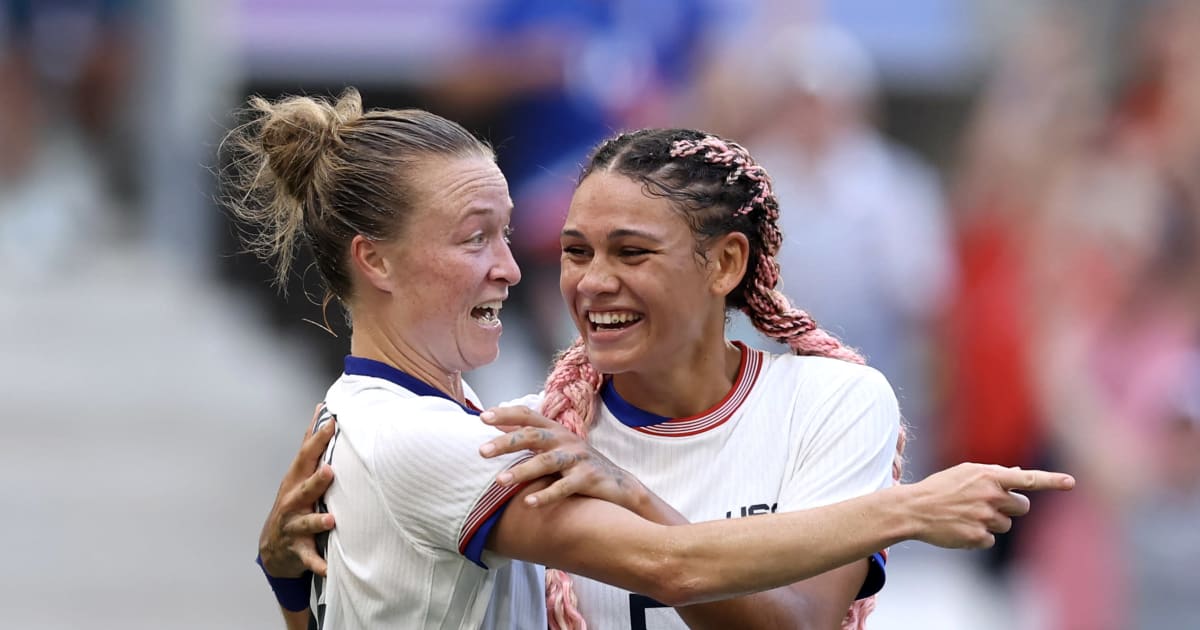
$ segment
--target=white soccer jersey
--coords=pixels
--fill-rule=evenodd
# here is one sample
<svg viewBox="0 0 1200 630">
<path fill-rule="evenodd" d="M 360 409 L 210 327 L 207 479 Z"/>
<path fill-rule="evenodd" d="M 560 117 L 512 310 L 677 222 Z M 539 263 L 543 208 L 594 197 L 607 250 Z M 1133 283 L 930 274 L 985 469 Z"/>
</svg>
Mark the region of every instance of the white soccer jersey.
<svg viewBox="0 0 1200 630">
<path fill-rule="evenodd" d="M 337 417 L 338 429 L 325 454 L 337 473 L 324 502 L 338 522 L 327 542 L 328 579 L 314 582 L 314 606 L 323 628 L 341 629 L 410 628 L 416 629 L 545 628 L 544 572 L 540 566 L 506 559 L 482 549 L 487 533 L 518 488 L 502 488 L 494 483 L 495 475 L 529 455 L 523 454 L 487 459 L 478 455 L 479 446 L 501 433 L 478 420 L 476 410 L 467 409 L 434 388 L 390 366 L 366 359 L 347 357 L 345 373 L 327 390 L 326 410 Z M 470 401 L 475 395 L 463 384 Z"/>
<path fill-rule="evenodd" d="M 609 381 L 602 392 L 602 404 L 588 441 L 613 462 L 636 476 L 651 490 L 693 522 L 818 507 L 875 491 L 892 485 L 892 463 L 898 436 L 899 412 L 895 395 L 884 376 L 875 369 L 833 359 L 770 354 L 742 347 L 742 362 L 734 387 L 725 398 L 707 412 L 691 418 L 669 419 L 649 414 L 620 399 Z M 646 630 L 683 629 L 687 627 L 675 612 L 649 598 L 579 576 L 574 577 L 579 608 L 592 628 Z M 882 559 L 875 555 L 864 591 L 873 593 L 882 583 Z"/>
</svg>

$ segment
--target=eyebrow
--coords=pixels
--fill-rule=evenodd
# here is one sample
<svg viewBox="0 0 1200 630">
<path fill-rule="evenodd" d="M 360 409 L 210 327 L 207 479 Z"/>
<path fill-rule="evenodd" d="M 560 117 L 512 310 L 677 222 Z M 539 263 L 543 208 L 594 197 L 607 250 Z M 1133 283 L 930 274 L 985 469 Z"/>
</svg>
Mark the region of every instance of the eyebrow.
<svg viewBox="0 0 1200 630">
<path fill-rule="evenodd" d="M 462 221 L 478 215 L 487 215 L 496 214 L 503 215 L 505 211 L 509 211 L 511 213 L 512 208 L 502 208 L 498 209 L 490 206 L 473 206 L 463 212 L 459 215 L 458 220 Z"/>
<path fill-rule="evenodd" d="M 657 242 L 661 240 L 658 236 L 648 232 L 627 228 L 618 228 L 609 232 L 606 237 L 610 240 L 613 240 L 624 237 L 637 237 L 655 241 Z M 586 240 L 584 234 L 578 230 L 572 229 L 565 229 L 561 232 L 561 236 Z"/>
</svg>

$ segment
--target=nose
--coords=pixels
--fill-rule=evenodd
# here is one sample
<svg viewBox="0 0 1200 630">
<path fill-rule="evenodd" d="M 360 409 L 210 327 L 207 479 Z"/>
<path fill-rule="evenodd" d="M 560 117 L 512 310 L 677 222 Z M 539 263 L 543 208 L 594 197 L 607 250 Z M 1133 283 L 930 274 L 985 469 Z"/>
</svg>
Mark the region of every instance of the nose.
<svg viewBox="0 0 1200 630">
<path fill-rule="evenodd" d="M 521 279 L 521 272 L 512 253 L 511 248 L 507 242 L 501 242 L 497 259 L 489 275 L 490 279 L 503 282 L 510 286 L 518 284 Z"/>
<path fill-rule="evenodd" d="M 609 293 L 615 293 L 618 289 L 619 282 L 609 266 L 600 255 L 591 259 L 584 267 L 577 283 L 577 289 L 579 293 L 589 296 L 594 296 Z"/>
</svg>

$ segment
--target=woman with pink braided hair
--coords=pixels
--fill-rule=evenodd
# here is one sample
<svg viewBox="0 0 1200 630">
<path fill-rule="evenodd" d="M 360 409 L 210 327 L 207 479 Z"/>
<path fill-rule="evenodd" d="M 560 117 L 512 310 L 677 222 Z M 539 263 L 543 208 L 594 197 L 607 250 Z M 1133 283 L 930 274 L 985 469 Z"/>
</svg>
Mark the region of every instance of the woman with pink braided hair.
<svg viewBox="0 0 1200 630">
<path fill-rule="evenodd" d="M 316 193 L 298 199 L 306 230 L 336 225 L 336 233 L 316 245 L 323 276 L 342 279 L 355 289 L 347 303 L 356 323 L 351 349 L 395 348 L 371 358 L 353 356 L 327 398 L 340 432 L 320 431 L 307 438 L 264 528 L 260 549 L 263 568 L 278 586 L 306 566 L 325 576 L 326 561 L 314 555 L 312 534 L 330 529 L 333 519 L 304 509 L 330 485 L 327 466 L 304 478 L 323 451 L 342 472 L 324 499 L 341 524 L 330 538 L 328 576 L 317 596 L 326 627 L 531 627 L 574 628 L 791 627 L 860 627 L 883 578 L 883 548 L 907 538 L 950 547 L 988 546 L 1029 503 L 1009 489 L 1070 488 L 1070 476 L 979 465 L 962 465 L 908 486 L 892 487 L 902 443 L 897 403 L 886 380 L 777 292 L 778 207 L 765 172 L 738 145 L 692 130 L 647 130 L 617 137 L 599 147 L 584 172 L 563 229 L 561 287 L 582 339 L 559 357 L 542 394 L 478 414 L 459 372 L 496 357 L 496 337 L 447 327 L 459 350 L 453 366 L 436 357 L 408 366 L 425 346 L 442 342 L 408 332 L 438 328 L 396 301 L 402 294 L 455 294 L 443 284 L 505 290 L 519 279 L 503 237 L 511 203 L 490 153 L 451 123 L 425 113 L 383 112 L 364 116 L 339 102 L 338 133 L 314 134 L 340 162 Z M 369 123 L 372 143 L 409 134 L 427 123 L 452 133 L 457 149 L 409 148 L 404 196 L 376 187 L 366 212 L 402 211 L 407 221 L 391 228 L 391 216 L 376 217 L 379 236 L 364 238 L 337 206 L 307 207 L 337 196 L 339 179 L 396 149 L 375 145 L 356 158 L 353 131 Z M 484 561 L 506 568 L 504 557 L 558 568 L 547 581 L 546 621 L 513 595 L 514 577 L 497 578 Z M 439 239 L 436 216 L 472 218 L 482 210 L 487 220 L 483 238 L 465 241 L 477 268 L 445 269 L 461 246 Z M 792 354 L 768 355 L 724 338 L 725 312 L 741 308 L 761 330 L 790 346 Z M 296 113 L 261 102 L 267 123 Z M 306 126 L 323 127 L 320 119 L 286 127 L 289 142 Z M 432 248 L 445 252 L 416 258 L 404 252 Z M 456 184 L 448 195 L 437 196 L 437 182 Z M 296 176 L 280 164 L 267 163 L 280 176 Z M 381 536 L 396 552 L 379 551 Z"/>
<path fill-rule="evenodd" d="M 561 288 L 583 337 L 559 358 L 547 382 L 542 413 L 584 438 L 613 465 L 631 473 L 671 506 L 690 506 L 685 513 L 644 514 L 661 522 L 716 519 L 723 515 L 803 509 L 876 491 L 899 480 L 904 438 L 895 399 L 886 380 L 778 292 L 779 268 L 774 257 L 783 241 L 777 223 L 779 208 L 767 172 L 738 144 L 692 130 L 644 130 L 616 137 L 598 147 L 584 173 L 563 229 Z M 652 627 L 829 627 L 862 628 L 883 580 L 883 554 L 782 589 L 713 604 L 681 608 Z M 551 622 L 578 628 L 580 619 L 606 620 L 597 627 L 641 626 L 636 596 L 611 586 L 550 571 L 549 609 L 569 612 Z M 792 354 L 771 356 L 725 340 L 725 313 L 732 308 L 742 310 L 759 331 L 787 345 Z M 555 451 L 529 431 L 520 440 L 494 443 L 496 455 L 527 447 L 544 453 Z M 511 470 L 520 480 L 561 471 L 544 456 Z M 579 617 L 570 616 L 573 586 L 578 592 Z"/>
</svg>

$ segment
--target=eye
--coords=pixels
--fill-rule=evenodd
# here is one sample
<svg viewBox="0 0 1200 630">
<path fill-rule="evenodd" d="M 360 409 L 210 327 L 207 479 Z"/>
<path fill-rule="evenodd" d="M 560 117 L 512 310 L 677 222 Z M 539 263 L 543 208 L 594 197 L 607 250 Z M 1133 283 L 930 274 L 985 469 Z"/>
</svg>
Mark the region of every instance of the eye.
<svg viewBox="0 0 1200 630">
<path fill-rule="evenodd" d="M 581 245 L 564 245 L 562 248 L 562 252 L 564 256 L 575 258 L 586 257 L 589 253 L 587 248 Z"/>
<path fill-rule="evenodd" d="M 654 253 L 650 250 L 633 247 L 624 247 L 619 250 L 619 255 L 624 258 L 631 258 L 645 256 Z"/>
<path fill-rule="evenodd" d="M 465 241 L 467 244 L 478 245 L 484 244 L 486 241 L 486 235 L 482 232 L 477 232 L 473 234 Z"/>
<path fill-rule="evenodd" d="M 514 230 L 511 226 L 503 226 L 502 237 L 505 243 L 511 244 L 511 240 Z"/>
</svg>

